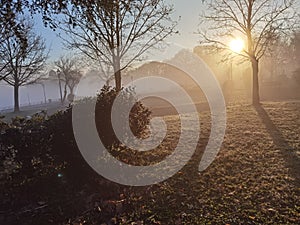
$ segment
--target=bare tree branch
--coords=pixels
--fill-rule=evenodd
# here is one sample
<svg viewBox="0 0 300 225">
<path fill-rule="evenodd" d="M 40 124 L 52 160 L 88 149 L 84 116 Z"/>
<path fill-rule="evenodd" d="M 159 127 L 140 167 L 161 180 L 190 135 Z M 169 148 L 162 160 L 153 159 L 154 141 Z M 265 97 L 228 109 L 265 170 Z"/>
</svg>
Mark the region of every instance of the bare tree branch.
<svg viewBox="0 0 300 225">
<path fill-rule="evenodd" d="M 35 35 L 33 32 L 33 24 L 26 18 L 21 20 L 22 25 L 19 32 L 25 35 L 26 34 L 27 43 L 25 47 L 19 44 L 18 38 L 13 31 L 8 35 L 4 39 L 0 44 L 1 60 L 6 66 L 2 70 L 3 75 L 4 73 L 3 79 L 6 83 L 14 87 L 15 103 L 15 111 L 19 111 L 19 103 L 18 90 L 20 86 L 22 86 L 34 83 L 41 77 L 41 73 L 45 65 L 45 63 L 48 57 L 48 53 L 46 53 L 46 48 L 44 40 L 39 36 Z"/>
<path fill-rule="evenodd" d="M 130 0 L 113 0 L 111 1 L 97 1 L 92 4 L 82 4 L 64 11 L 65 18 L 62 22 L 61 30 L 69 37 L 64 39 L 69 48 L 78 50 L 92 60 L 99 64 L 99 68 L 109 65 L 113 68 L 115 76 L 116 85 L 119 89 L 121 85 L 121 71 L 128 67 L 133 62 L 140 59 L 143 54 L 158 43 L 163 41 L 167 37 L 175 32 L 176 22 L 172 21 L 169 16 L 173 11 L 172 6 L 165 4 L 164 0 L 149 1 L 147 0 L 134 1 Z"/>
<path fill-rule="evenodd" d="M 253 102 L 258 104 L 259 100 L 258 76 L 259 68 L 259 61 L 266 53 L 270 51 L 272 46 L 276 40 L 281 39 L 296 30 L 299 26 L 299 14 L 297 14 L 297 7 L 296 0 L 214 0 L 207 1 L 208 9 L 208 15 L 204 15 L 202 18 L 205 32 L 200 32 L 202 44 L 207 44 L 219 49 L 229 49 L 229 42 L 234 36 L 242 38 L 247 43 L 243 51 L 237 55 L 248 58 L 252 65 L 253 73 Z"/>
</svg>

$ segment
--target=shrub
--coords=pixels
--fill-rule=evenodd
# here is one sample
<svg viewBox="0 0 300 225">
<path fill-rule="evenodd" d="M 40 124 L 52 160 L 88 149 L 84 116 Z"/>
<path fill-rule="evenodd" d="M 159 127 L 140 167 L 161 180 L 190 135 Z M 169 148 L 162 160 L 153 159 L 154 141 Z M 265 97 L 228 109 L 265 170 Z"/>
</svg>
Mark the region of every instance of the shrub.
<svg viewBox="0 0 300 225">
<path fill-rule="evenodd" d="M 64 174 L 66 179 L 76 185 L 90 182 L 99 176 L 89 166 L 85 161 L 77 147 L 73 132 L 72 123 L 72 111 L 73 105 L 70 105 L 66 110 L 58 112 L 49 117 L 44 112 L 38 113 L 29 118 L 25 118 L 17 117 L 13 119 L 11 124 L 2 123 L 0 127 L 2 135 L 0 139 L 1 149 L 7 149 L 7 152 L 1 156 L 2 159 L 9 155 L 11 159 L 13 150 L 13 158 L 21 167 L 19 174 L 24 178 L 42 176 L 52 174 L 61 170 L 60 173 Z M 104 144 L 108 149 L 120 144 L 114 133 L 111 123 L 111 111 L 113 103 L 118 93 L 114 88 L 106 86 L 101 89 L 96 99 L 95 120 L 99 136 Z M 129 123 L 132 131 L 137 137 L 141 137 L 149 124 L 150 116 L 150 111 L 140 102 L 136 102 L 130 113 Z M 135 100 L 133 89 L 126 89 L 121 91 L 121 104 L 129 104 Z M 92 98 L 87 98 L 72 104 L 79 104 L 84 107 L 85 105 L 91 103 Z M 120 119 L 126 119 L 124 113 L 120 113 Z"/>
<path fill-rule="evenodd" d="M 11 124 L 1 123 L 1 135 L 0 139 L 1 151 L 1 166 L 8 171 L 13 172 L 12 174 L 9 173 L 5 176 L 12 176 L 15 180 L 18 179 L 20 183 L 24 183 L 25 180 L 29 181 L 34 178 L 50 173 L 53 168 L 48 168 L 54 160 L 50 147 L 51 134 L 46 130 L 45 123 L 47 117 L 45 112 L 35 114 L 31 117 L 27 118 L 17 117 L 12 120 Z M 10 168 L 7 167 L 7 163 L 14 166 Z"/>
<path fill-rule="evenodd" d="M 66 162 L 67 164 L 65 172 L 68 177 L 76 183 L 89 180 L 94 180 L 98 175 L 89 166 L 85 161 L 78 149 L 74 138 L 72 126 L 72 106 L 70 106 L 64 111 L 58 112 L 50 117 L 47 123 L 48 128 L 53 135 L 51 148 L 52 148 L 55 155 L 57 155 L 61 162 Z M 99 137 L 108 150 L 114 146 L 118 146 L 120 143 L 113 130 L 111 122 L 111 112 L 113 103 L 119 93 L 113 88 L 105 85 L 97 96 L 95 111 L 95 121 L 99 136 Z M 150 120 L 150 116 L 151 112 L 140 102 L 136 102 L 131 110 L 129 121 L 130 127 L 134 135 L 140 138 L 146 130 Z M 126 89 L 121 91 L 121 104 L 129 104 L 133 101 L 136 101 L 135 94 L 133 89 Z M 74 103 L 75 104 L 79 104 L 83 107 L 87 104 L 91 104 L 93 99 L 89 98 L 84 99 Z M 126 120 L 124 113 L 120 112 L 120 120 Z"/>
<path fill-rule="evenodd" d="M 119 145 L 120 143 L 114 132 L 112 127 L 111 116 L 112 108 L 114 101 L 119 93 L 114 89 L 108 86 L 104 86 L 99 94 L 98 94 L 96 106 L 95 118 L 96 122 L 97 129 L 100 137 L 105 146 L 110 149 L 113 146 Z M 132 132 L 135 136 L 141 138 L 145 131 L 146 131 L 149 124 L 151 112 L 140 102 L 136 100 L 133 88 L 123 89 L 120 94 L 121 98 L 121 105 L 125 105 L 135 103 L 131 110 L 129 120 L 129 124 Z M 126 116 L 123 112 L 119 112 L 119 120 L 127 120 Z M 125 137 L 127 135 L 125 129 L 126 128 L 122 129 L 122 133 Z"/>
</svg>

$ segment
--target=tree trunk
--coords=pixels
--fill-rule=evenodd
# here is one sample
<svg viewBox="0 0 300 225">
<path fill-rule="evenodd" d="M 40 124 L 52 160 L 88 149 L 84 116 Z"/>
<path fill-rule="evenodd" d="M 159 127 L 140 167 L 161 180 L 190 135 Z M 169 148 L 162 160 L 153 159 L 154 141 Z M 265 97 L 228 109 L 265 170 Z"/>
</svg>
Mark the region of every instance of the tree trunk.
<svg viewBox="0 0 300 225">
<path fill-rule="evenodd" d="M 122 35 L 121 30 L 122 22 L 120 25 L 120 4 L 119 0 L 117 0 L 116 3 L 116 11 L 115 18 L 116 22 L 115 26 L 116 40 L 116 53 L 115 58 L 116 68 L 114 72 L 115 72 L 116 91 L 119 92 L 121 89 L 122 84 L 121 83 L 121 69 L 120 64 L 121 66 L 120 51 L 121 41 Z"/>
<path fill-rule="evenodd" d="M 60 72 L 57 72 L 58 76 L 59 87 L 60 95 L 61 104 L 63 105 L 64 101 L 63 103 L 62 89 L 61 84 Z"/>
<path fill-rule="evenodd" d="M 116 91 L 120 92 L 118 91 L 120 91 L 122 86 L 121 79 L 120 61 L 120 59 L 117 54 L 117 56 L 114 56 L 114 77 L 115 79 Z"/>
<path fill-rule="evenodd" d="M 75 86 L 76 85 L 73 86 L 72 84 L 70 87 L 69 85 L 70 94 L 73 95 L 74 95 L 74 92 L 73 94 Z"/>
<path fill-rule="evenodd" d="M 115 80 L 116 90 L 119 91 L 121 90 L 121 71 L 119 70 L 115 72 Z"/>
<path fill-rule="evenodd" d="M 64 90 L 64 94 L 62 100 L 62 105 L 65 101 L 67 96 L 67 86 L 65 83 Z"/>
<path fill-rule="evenodd" d="M 259 84 L 258 75 L 259 69 L 258 60 L 254 59 L 253 61 L 252 59 L 252 76 L 253 80 L 252 97 L 252 104 L 254 105 L 258 105 L 260 104 L 259 89 Z"/>
<path fill-rule="evenodd" d="M 14 112 L 18 112 L 20 111 L 19 104 L 19 85 L 14 85 Z"/>
</svg>

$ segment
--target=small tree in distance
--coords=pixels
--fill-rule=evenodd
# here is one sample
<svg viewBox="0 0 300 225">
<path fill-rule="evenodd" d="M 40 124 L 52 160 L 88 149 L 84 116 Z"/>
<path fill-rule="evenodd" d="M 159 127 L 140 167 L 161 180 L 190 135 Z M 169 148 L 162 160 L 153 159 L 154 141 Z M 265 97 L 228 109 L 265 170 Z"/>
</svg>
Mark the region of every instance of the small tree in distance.
<svg viewBox="0 0 300 225">
<path fill-rule="evenodd" d="M 78 58 L 74 57 L 62 56 L 56 61 L 54 63 L 57 68 L 57 72 L 55 73 L 51 73 L 58 77 L 51 77 L 51 79 L 57 79 L 59 80 L 59 84 L 60 86 L 62 81 L 64 84 L 64 92 L 62 96 L 61 94 L 61 102 L 64 103 L 67 97 L 68 90 L 66 89 L 69 89 L 69 95 L 71 99 L 73 99 L 74 93 L 74 89 L 79 82 L 83 75 L 79 68 L 79 62 Z"/>
<path fill-rule="evenodd" d="M 6 65 L 2 72 L 4 73 L 3 80 L 9 85 L 13 86 L 14 90 L 14 111 L 17 112 L 20 110 L 19 105 L 19 88 L 22 86 L 34 83 L 41 77 L 41 73 L 45 65 L 48 55 L 46 48 L 45 43 L 41 36 L 37 35 L 33 32 L 33 23 L 25 19 L 21 19 L 22 26 L 19 27 L 19 31 L 23 37 L 26 37 L 27 42 L 26 46 L 19 44 L 19 39 L 13 31 L 6 36 L 0 44 L 1 60 Z"/>
<path fill-rule="evenodd" d="M 219 49 L 228 49 L 228 42 L 236 36 L 244 39 L 246 43 L 246 47 L 239 55 L 244 57 L 250 61 L 252 66 L 253 89 L 252 100 L 253 104 L 255 105 L 260 103 L 259 91 L 259 81 L 258 77 L 259 71 L 259 61 L 269 50 L 275 40 L 284 37 L 292 32 L 298 24 L 299 20 L 299 16 L 296 11 L 297 7 L 297 2 L 294 0 L 233 0 L 209 0 L 207 1 L 208 11 L 207 9 L 208 14 L 203 16 L 203 23 L 205 27 L 210 28 L 204 32 L 201 32 L 202 39 L 202 43 L 209 44 Z"/>
</svg>

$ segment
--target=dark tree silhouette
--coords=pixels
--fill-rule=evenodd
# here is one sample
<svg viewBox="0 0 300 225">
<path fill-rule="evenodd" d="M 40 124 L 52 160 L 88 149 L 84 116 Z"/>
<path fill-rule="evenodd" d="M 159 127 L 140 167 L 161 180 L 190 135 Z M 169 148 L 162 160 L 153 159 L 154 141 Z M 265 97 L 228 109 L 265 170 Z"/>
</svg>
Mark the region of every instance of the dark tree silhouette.
<svg viewBox="0 0 300 225">
<path fill-rule="evenodd" d="M 300 85 L 300 68 L 299 64 L 300 58 L 300 31 L 296 32 L 295 33 L 292 41 L 293 51 L 293 61 L 294 63 L 297 67 L 295 71 L 294 72 L 293 77 L 296 82 Z"/>
<path fill-rule="evenodd" d="M 1 43 L 10 36 L 14 35 L 16 39 L 16 40 L 21 47 L 21 48 L 25 48 L 27 44 L 27 42 L 26 38 L 22 33 L 20 30 L 20 25 L 21 27 L 20 21 L 17 20 L 16 15 L 16 14 L 21 12 L 22 8 L 18 5 L 10 1 L 5 1 L 1 0 L 0 3 L 0 43 Z M 8 74 L 3 74 L 4 70 L 8 66 L 8 62 L 7 62 L 2 59 L 5 55 L 7 53 L 1 51 L 0 54 L 0 80 L 4 79 L 7 75 Z"/>
<path fill-rule="evenodd" d="M 293 76 L 297 83 L 300 85 L 300 67 L 299 63 L 300 59 L 300 30 L 296 31 L 298 32 L 295 32 L 292 40 L 293 52 L 293 62 L 297 67 L 295 71 L 294 72 Z"/>
<path fill-rule="evenodd" d="M 259 93 L 259 81 L 258 77 L 259 71 L 259 61 L 270 49 L 270 47 L 278 38 L 288 34 L 293 31 L 295 27 L 299 24 L 299 17 L 296 11 L 296 0 L 276 0 L 272 1 L 268 0 L 222 0 L 212 1 L 206 1 L 208 6 L 207 15 L 203 15 L 203 22 L 209 29 L 201 33 L 203 43 L 210 44 L 217 48 L 224 49 L 228 49 L 228 40 L 238 36 L 244 39 L 246 43 L 246 47 L 240 55 L 247 58 L 251 63 L 252 67 L 253 85 L 253 94 L 252 98 L 253 104 L 259 104 L 260 100 Z"/>
<path fill-rule="evenodd" d="M 149 49 L 153 47 L 160 42 L 173 33 L 176 23 L 172 21 L 169 16 L 173 11 L 172 6 L 165 4 L 164 0 L 157 0 L 153 1 L 145 0 L 136 1 L 128 0 L 123 1 L 119 0 L 109 0 L 105 1 L 87 2 L 64 12 L 66 16 L 62 29 L 68 37 L 64 39 L 68 46 L 72 49 L 78 50 L 90 59 L 99 64 L 103 63 L 112 67 L 114 72 L 115 82 L 117 90 L 121 90 L 121 71 L 128 67 L 131 63 L 138 59 Z"/>
<path fill-rule="evenodd" d="M 8 84 L 14 87 L 14 112 L 19 111 L 19 87 L 36 82 L 41 76 L 41 72 L 44 67 L 48 55 L 46 52 L 46 48 L 44 40 L 40 36 L 33 34 L 33 23 L 29 22 L 28 23 L 28 19 L 23 19 L 20 26 L 19 31 L 26 38 L 27 42 L 26 46 L 19 44 L 19 39 L 13 31 L 7 34 L 0 44 L 1 62 L 6 65 L 2 72 L 3 76 L 3 80 Z"/>
<path fill-rule="evenodd" d="M 62 57 L 61 57 L 56 61 L 54 63 L 57 68 L 57 72 L 55 74 L 54 72 L 55 78 L 55 79 L 59 79 L 59 83 L 63 82 L 64 84 L 64 92 L 62 96 L 61 97 L 61 102 L 64 103 L 66 99 L 68 93 L 67 89 L 69 89 L 69 96 L 74 96 L 74 89 L 79 82 L 83 75 L 79 68 L 80 66 L 79 59 L 75 57 L 72 57 L 64 56 Z M 50 78 L 53 79 L 53 77 Z"/>
<path fill-rule="evenodd" d="M 0 0 L 0 42 L 5 39 L 8 32 L 13 33 L 17 40 L 19 45 L 23 48 L 25 48 L 27 44 L 27 40 L 26 35 L 20 32 L 22 24 L 18 18 L 23 15 L 25 11 L 34 14 L 38 14 L 42 15 L 42 19 L 45 26 L 48 26 L 53 29 L 56 29 L 58 25 L 58 21 L 55 16 L 61 13 L 69 7 L 76 7 L 80 5 L 84 6 L 87 5 L 93 4 L 94 0 L 61 0 L 57 1 L 49 0 L 30 0 L 32 1 L 24 0 Z M 0 73 L 4 68 L 6 65 L 0 62 Z M 110 2 L 106 0 L 99 0 L 96 2 L 106 2 L 105 5 Z M 4 78 L 0 75 L 0 80 Z"/>
</svg>

